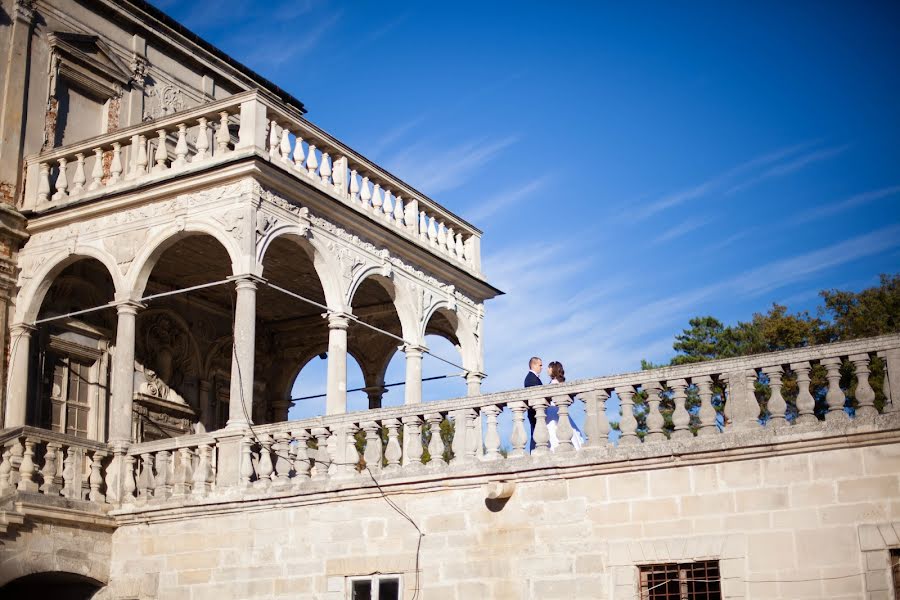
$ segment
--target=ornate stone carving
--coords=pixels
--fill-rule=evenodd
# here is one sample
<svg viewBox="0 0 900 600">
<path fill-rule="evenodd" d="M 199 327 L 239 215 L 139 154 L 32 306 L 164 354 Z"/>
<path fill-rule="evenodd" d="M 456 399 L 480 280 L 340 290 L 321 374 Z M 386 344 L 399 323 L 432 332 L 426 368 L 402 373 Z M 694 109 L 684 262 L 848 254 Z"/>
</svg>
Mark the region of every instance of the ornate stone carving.
<svg viewBox="0 0 900 600">
<path fill-rule="evenodd" d="M 143 86 L 149 72 L 149 64 L 145 58 L 136 54 L 132 54 L 132 58 L 130 63 L 131 75 L 131 81 L 136 85 Z"/>
<path fill-rule="evenodd" d="M 182 90 L 171 84 L 159 82 L 154 82 L 147 88 L 147 102 L 143 114 L 143 120 L 146 121 L 155 119 L 182 111 L 186 106 Z"/>
<path fill-rule="evenodd" d="M 220 216 L 216 217 L 217 221 L 222 224 L 224 231 L 230 233 L 239 243 L 245 238 L 246 230 L 243 209 L 234 209 Z"/>
<path fill-rule="evenodd" d="M 183 384 L 187 374 L 196 374 L 197 368 L 191 351 L 190 334 L 181 323 L 165 312 L 155 312 L 142 317 L 140 323 L 144 335 L 139 339 L 138 352 L 139 361 L 136 365 L 136 371 L 144 376 L 139 388 L 140 392 L 150 396 L 182 404 L 186 403 L 176 389 Z"/>
<path fill-rule="evenodd" d="M 148 235 L 148 229 L 139 229 L 124 232 L 112 237 L 104 238 L 103 243 L 104 247 L 116 258 L 116 262 L 126 271 L 131 263 L 146 240 Z"/>
</svg>

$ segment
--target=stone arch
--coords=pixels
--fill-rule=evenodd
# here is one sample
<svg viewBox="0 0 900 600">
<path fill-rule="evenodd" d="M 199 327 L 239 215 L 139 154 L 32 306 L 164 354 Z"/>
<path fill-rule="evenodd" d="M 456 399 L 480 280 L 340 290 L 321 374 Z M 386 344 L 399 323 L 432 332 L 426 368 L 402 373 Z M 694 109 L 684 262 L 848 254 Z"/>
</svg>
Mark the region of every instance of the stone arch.
<svg viewBox="0 0 900 600">
<path fill-rule="evenodd" d="M 289 224 L 291 225 L 279 225 L 273 228 L 258 245 L 256 260 L 261 276 L 265 277 L 264 266 L 265 256 L 273 242 L 278 238 L 285 237 L 296 243 L 306 254 L 311 259 L 326 299 L 326 304 L 330 309 L 342 311 L 346 309 L 339 279 L 339 268 L 325 246 L 323 241 L 310 233 L 309 229 L 302 225 Z"/>
<path fill-rule="evenodd" d="M 53 571 L 51 572 L 34 572 L 17 578 L 0 587 L 0 597 L 19 598 L 31 597 L 42 598 L 54 598 L 60 600 L 87 600 L 93 598 L 99 598 L 104 593 L 104 583 L 88 576 L 65 571 Z"/>
<path fill-rule="evenodd" d="M 81 260 L 94 259 L 101 263 L 106 269 L 112 281 L 115 293 L 119 294 L 124 288 L 123 278 L 114 257 L 107 252 L 93 246 L 76 246 L 73 252 L 66 251 L 60 252 L 52 256 L 43 263 L 32 277 L 29 283 L 23 286 L 17 297 L 14 322 L 21 323 L 32 323 L 37 317 L 46 295 L 57 276 L 68 267 Z"/>
<path fill-rule="evenodd" d="M 210 219 L 192 220 L 183 226 L 173 224 L 167 227 L 156 235 L 146 244 L 135 258 L 128 272 L 126 283 L 127 289 L 139 297 L 143 294 L 149 279 L 155 266 L 164 253 L 178 242 L 186 238 L 197 235 L 208 235 L 220 243 L 227 253 L 231 261 L 231 274 L 237 274 L 241 272 L 242 264 L 242 253 L 236 240 L 223 232 L 221 224 Z"/>
<path fill-rule="evenodd" d="M 297 363 L 295 368 L 287 372 L 289 376 L 284 379 L 284 386 L 281 391 L 286 397 L 290 397 L 293 386 L 298 377 L 306 366 L 315 358 L 327 351 L 327 344 L 317 348 L 318 351 L 311 350 L 301 356 Z M 363 361 L 354 350 L 348 349 L 347 355 L 351 356 L 364 374 Z"/>
<path fill-rule="evenodd" d="M 426 334 L 438 335 L 447 339 L 458 347 L 462 360 L 462 366 L 468 371 L 475 372 L 480 371 L 480 355 L 477 337 L 466 319 L 461 316 L 458 310 L 451 308 L 450 303 L 446 301 L 441 301 L 434 304 L 426 314 L 422 322 L 421 337 L 423 341 Z M 429 323 L 435 315 L 440 315 L 446 319 L 453 332 L 437 329 L 429 330 Z"/>
<path fill-rule="evenodd" d="M 348 289 L 346 297 L 346 305 L 351 308 L 353 299 L 360 286 L 366 281 L 373 281 L 382 287 L 392 299 L 401 327 L 402 337 L 409 342 L 415 342 L 418 333 L 413 304 L 405 292 L 406 286 L 400 285 L 390 276 L 386 275 L 383 266 L 372 265 L 360 271 L 360 272 L 351 283 Z"/>
</svg>

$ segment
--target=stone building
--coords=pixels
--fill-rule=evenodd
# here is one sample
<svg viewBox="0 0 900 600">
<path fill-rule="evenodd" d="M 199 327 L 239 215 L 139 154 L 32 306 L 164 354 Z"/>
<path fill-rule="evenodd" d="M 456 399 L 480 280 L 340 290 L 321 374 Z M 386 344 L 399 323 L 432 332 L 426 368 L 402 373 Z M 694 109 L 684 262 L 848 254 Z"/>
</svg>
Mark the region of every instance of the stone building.
<svg viewBox="0 0 900 600">
<path fill-rule="evenodd" d="M 4 346 L 0 478 L 0 595 L 114 599 L 161 598 L 890 598 L 896 594 L 900 551 L 900 336 L 895 335 L 791 351 L 590 379 L 552 387 L 482 395 L 484 303 L 499 294 L 481 272 L 479 230 L 309 122 L 302 103 L 140 0 L 0 0 L 1 63 L 0 148 L 0 335 Z M 421 362 L 429 333 L 445 337 L 458 348 L 469 396 L 422 404 Z M 326 415 L 289 422 L 292 383 L 306 362 L 323 354 L 328 360 Z M 586 446 L 577 450 L 567 441 L 549 452 L 546 411 L 552 402 L 560 414 L 559 438 L 567 440 L 569 406 L 584 403 Z M 403 407 L 381 408 L 385 368 L 398 351 L 406 361 Z M 347 355 L 363 370 L 370 410 L 347 413 Z M 888 374 L 873 390 L 868 373 L 875 358 Z M 786 402 L 780 391 L 785 381 L 799 386 L 797 399 Z M 825 389 L 810 384 L 813 369 L 828 374 Z M 634 410 L 635 393 L 647 396 L 649 411 Z M 659 407 L 664 403 L 675 406 L 668 428 Z M 853 386 L 855 405 L 845 410 L 846 387 Z M 687 397 L 699 398 L 699 410 L 686 410 Z M 509 416 L 510 434 L 497 424 Z"/>
</svg>

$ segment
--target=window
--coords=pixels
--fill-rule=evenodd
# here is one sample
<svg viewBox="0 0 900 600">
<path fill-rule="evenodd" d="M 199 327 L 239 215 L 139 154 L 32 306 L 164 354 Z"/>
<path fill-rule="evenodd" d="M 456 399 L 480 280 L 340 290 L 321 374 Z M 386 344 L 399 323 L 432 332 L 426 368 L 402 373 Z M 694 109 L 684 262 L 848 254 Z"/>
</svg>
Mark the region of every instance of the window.
<svg viewBox="0 0 900 600">
<path fill-rule="evenodd" d="M 355 577 L 349 578 L 349 596 L 350 600 L 400 600 L 400 575 L 375 575 L 365 577 Z"/>
<path fill-rule="evenodd" d="M 718 560 L 686 563 L 677 563 L 646 565 L 640 566 L 640 600 L 721 600 L 721 584 Z"/>
<path fill-rule="evenodd" d="M 50 422 L 47 424 L 51 430 L 84 438 L 88 437 L 89 415 L 90 409 L 91 373 L 93 362 L 84 361 L 74 357 L 52 354 L 48 356 L 52 373 L 52 381 L 49 392 L 50 402 Z"/>
<path fill-rule="evenodd" d="M 894 594 L 894 600 L 900 600 L 900 548 L 892 548 L 889 553 Z"/>
</svg>

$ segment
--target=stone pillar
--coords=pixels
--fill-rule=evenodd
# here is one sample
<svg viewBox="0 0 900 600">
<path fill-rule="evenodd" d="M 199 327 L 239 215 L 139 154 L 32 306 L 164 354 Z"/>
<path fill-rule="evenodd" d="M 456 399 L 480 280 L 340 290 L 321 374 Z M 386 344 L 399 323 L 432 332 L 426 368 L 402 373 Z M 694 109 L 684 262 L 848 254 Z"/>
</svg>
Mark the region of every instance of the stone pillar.
<svg viewBox="0 0 900 600">
<path fill-rule="evenodd" d="M 382 384 L 376 384 L 365 387 L 363 390 L 367 395 L 368 399 L 368 408 L 373 409 L 382 408 L 383 395 L 389 390 Z"/>
<path fill-rule="evenodd" d="M 883 359 L 886 372 L 884 380 L 884 391 L 886 398 L 886 402 L 884 412 L 893 412 L 900 411 L 900 348 L 894 348 L 879 352 L 877 355 Z"/>
<path fill-rule="evenodd" d="M 345 313 L 329 313 L 328 318 L 329 335 L 328 352 L 327 377 L 326 414 L 344 414 L 347 409 L 347 331 L 349 324 L 349 315 Z"/>
<path fill-rule="evenodd" d="M 0 92 L 0 161 L 0 201 L 14 206 L 21 177 L 21 161 L 23 149 L 25 115 L 27 110 L 28 77 L 32 28 L 35 18 L 34 3 L 24 0 L 17 0 L 13 3 L 12 26 L 9 35 L 8 54 L 4 55 L 0 68 L 4 69 L 0 78 L 4 84 Z"/>
<path fill-rule="evenodd" d="M 476 396 L 481 394 L 481 384 L 486 375 L 481 372 L 470 372 L 472 371 L 466 373 L 465 377 L 467 386 L 467 397 Z"/>
<path fill-rule="evenodd" d="M 261 279 L 252 275 L 242 275 L 231 278 L 236 284 L 237 294 L 235 308 L 233 349 L 229 404 L 229 417 L 226 428 L 243 428 L 252 423 L 252 412 L 254 389 L 255 329 L 256 323 L 255 307 L 257 286 Z"/>
<path fill-rule="evenodd" d="M 216 429 L 213 404 L 211 393 L 211 382 L 206 379 L 201 379 L 198 383 L 198 389 L 200 412 L 200 422 L 203 426 L 205 431 L 211 431 Z"/>
<path fill-rule="evenodd" d="M 426 347 L 407 344 L 402 347 L 406 357 L 405 394 L 404 402 L 406 405 L 422 403 L 422 357 Z"/>
<path fill-rule="evenodd" d="M 115 350 L 112 363 L 109 429 L 109 442 L 129 445 L 132 441 L 132 408 L 134 392 L 134 365 L 136 322 L 136 314 L 144 305 L 128 300 L 117 303 L 117 324 Z"/>
<path fill-rule="evenodd" d="M 10 326 L 10 354 L 8 392 L 4 424 L 6 428 L 25 425 L 27 411 L 30 353 L 30 344 L 32 333 L 36 328 L 30 325 L 21 323 Z"/>
</svg>

